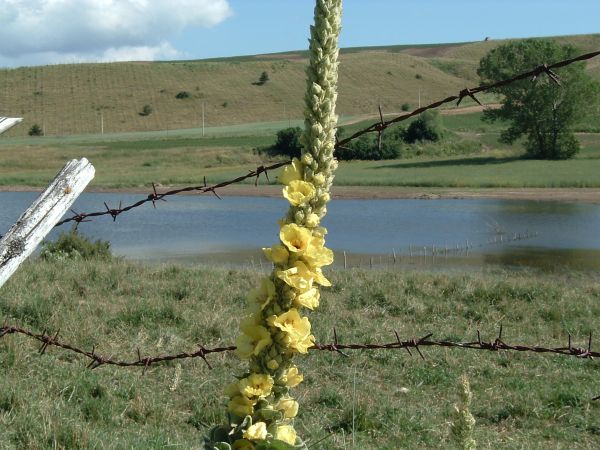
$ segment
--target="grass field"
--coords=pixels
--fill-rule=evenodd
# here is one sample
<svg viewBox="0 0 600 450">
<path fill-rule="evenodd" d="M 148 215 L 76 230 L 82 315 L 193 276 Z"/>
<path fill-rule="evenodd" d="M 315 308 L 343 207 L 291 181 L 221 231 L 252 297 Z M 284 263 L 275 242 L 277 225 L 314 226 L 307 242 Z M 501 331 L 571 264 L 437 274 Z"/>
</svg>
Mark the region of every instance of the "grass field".
<svg viewBox="0 0 600 450">
<path fill-rule="evenodd" d="M 96 166 L 96 176 L 89 188 L 131 188 L 147 186 L 154 182 L 164 185 L 201 184 L 205 175 L 209 183 L 220 182 L 246 173 L 250 169 L 275 160 L 254 150 L 274 144 L 276 131 L 290 124 L 278 122 L 210 129 L 203 138 L 199 128 L 170 133 L 142 132 L 129 134 L 31 138 L 7 138 L 0 147 L 0 186 L 46 186 L 68 159 L 86 157 Z M 427 145 L 414 145 L 415 157 L 395 160 L 342 162 L 336 176 L 336 185 L 353 185 L 482 188 L 519 187 L 600 187 L 600 134 L 582 132 L 578 136 L 584 150 L 574 159 L 567 161 L 538 161 L 521 159 L 522 150 L 519 144 L 508 146 L 498 141 L 502 124 L 490 124 L 480 121 L 481 113 L 443 116 L 444 127 L 454 136 L 449 140 L 457 155 L 429 157 L 416 155 L 438 147 Z M 371 121 L 361 121 L 345 127 L 347 135 L 368 125 Z M 466 154 L 460 149 L 463 145 L 475 152 Z"/>
<path fill-rule="evenodd" d="M 596 449 L 600 440 L 600 402 L 590 400 L 598 394 L 598 362 L 558 356 L 427 348 L 424 360 L 400 351 L 352 352 L 349 358 L 314 351 L 299 361 L 307 379 L 296 392 L 302 407 L 296 423 L 301 435 L 315 444 L 313 449 L 347 449 L 452 448 L 449 437 L 459 375 L 468 374 L 475 395 L 472 411 L 477 421 L 475 436 L 481 449 Z M 85 368 L 86 362 L 74 355 L 54 348 L 39 356 L 37 344 L 18 335 L 0 339 L 0 447 L 4 449 L 160 449 L 169 448 L 198 449 L 208 427 L 223 420 L 224 405 L 223 388 L 244 365 L 231 355 L 211 355 L 212 372 L 202 361 L 173 362 L 147 370 L 102 367 L 93 371 Z M 146 267 L 121 261 L 37 261 L 26 264 L 0 292 L 0 321 L 49 332 L 60 330 L 61 339 L 114 357 L 135 358 L 138 347 L 142 355 L 192 350 L 198 342 L 208 346 L 232 343 L 237 333 L 238 313 L 248 289 L 256 285 L 259 274 L 253 271 L 173 266 Z M 312 318 L 317 341 L 330 342 L 334 326 L 343 342 L 392 342 L 394 329 L 403 337 L 421 336 L 432 331 L 437 339 L 472 340 L 478 328 L 486 339 L 493 338 L 500 323 L 504 324 L 504 339 L 510 343 L 564 345 L 568 331 L 582 347 L 589 331 L 597 331 L 600 317 L 600 280 L 596 274 L 515 272 L 427 273 L 348 270 L 330 273 L 334 287 L 324 293 L 320 310 Z"/>
<path fill-rule="evenodd" d="M 62 136 L 100 133 L 103 125 L 106 133 L 161 131 L 195 128 L 201 126 L 203 106 L 206 126 L 214 127 L 255 122 L 287 121 L 302 118 L 305 81 L 306 52 L 289 52 L 280 54 L 192 61 L 55 65 L 0 70 L 0 116 L 25 117 L 24 123 L 7 132 L 9 136 L 25 136 L 35 122 L 50 136 Z M 467 86 L 477 85 L 478 79 L 475 71 L 479 60 L 487 51 L 505 41 L 436 45 L 373 47 L 342 50 L 341 56 L 338 112 L 343 116 L 377 114 L 379 104 L 387 112 L 399 111 L 402 103 L 417 107 L 419 93 L 424 104 L 456 93 Z M 600 35 L 556 37 L 559 42 L 571 42 L 583 52 L 600 49 Z M 590 75 L 600 78 L 600 61 L 598 57 L 587 64 Z M 263 87 L 254 84 L 263 71 L 268 72 L 270 79 Z M 152 105 L 153 113 L 147 116 L 139 115 L 145 105 Z M 175 95 L 184 91 L 190 95 L 184 99 L 177 99 Z"/>
</svg>

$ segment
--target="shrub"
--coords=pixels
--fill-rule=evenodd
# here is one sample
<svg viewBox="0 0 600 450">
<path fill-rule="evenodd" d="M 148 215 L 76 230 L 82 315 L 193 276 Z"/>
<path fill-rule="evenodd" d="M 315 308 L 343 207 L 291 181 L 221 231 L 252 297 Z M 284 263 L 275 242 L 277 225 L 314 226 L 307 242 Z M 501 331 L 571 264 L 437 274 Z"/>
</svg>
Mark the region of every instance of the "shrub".
<svg viewBox="0 0 600 450">
<path fill-rule="evenodd" d="M 153 111 L 153 107 L 149 104 L 145 104 L 142 109 L 142 111 L 138 114 L 141 116 L 149 116 Z"/>
<path fill-rule="evenodd" d="M 419 118 L 410 123 L 404 135 L 404 141 L 411 144 L 420 141 L 431 141 L 435 142 L 441 139 L 443 133 L 441 124 L 438 113 L 434 111 L 427 111 L 419 116 Z"/>
<path fill-rule="evenodd" d="M 410 111 L 410 107 L 411 108 L 409 103 L 403 103 L 401 106 L 401 110 L 407 112 L 405 111 Z"/>
<path fill-rule="evenodd" d="M 180 99 L 185 99 L 190 97 L 190 93 L 186 91 L 181 91 L 176 94 L 175 98 Z"/>
<path fill-rule="evenodd" d="M 269 82 L 269 76 L 267 72 L 265 71 L 263 71 L 260 76 L 259 79 L 259 83 L 260 85 L 264 85 L 268 80 Z"/>
<path fill-rule="evenodd" d="M 298 127 L 288 127 L 290 128 L 283 129 L 277 132 L 277 136 L 276 143 L 268 149 L 268 152 L 273 155 L 284 155 L 290 158 L 295 157 L 300 157 L 302 146 L 300 142 L 300 138 L 302 134 L 302 129 Z"/>
<path fill-rule="evenodd" d="M 102 259 L 106 260 L 112 258 L 112 254 L 110 250 L 110 243 L 107 241 L 97 240 L 93 242 L 88 238 L 80 234 L 76 231 L 72 231 L 67 233 L 61 233 L 55 241 L 44 241 L 42 245 L 42 249 L 40 257 L 47 260 L 79 258 L 86 259 Z"/>
<path fill-rule="evenodd" d="M 268 80 L 269 82 L 269 76 L 267 72 L 265 71 L 263 71 L 260 76 L 258 80 L 258 81 L 252 83 L 253 85 L 260 86 L 264 85 Z"/>
<path fill-rule="evenodd" d="M 423 79 L 422 75 L 418 73 L 415 75 L 415 78 L 419 80 Z"/>
<path fill-rule="evenodd" d="M 374 160 L 395 159 L 399 156 L 400 148 L 400 144 L 395 136 L 390 137 L 390 139 L 384 139 L 380 149 L 377 137 L 373 135 L 364 135 L 342 148 L 338 148 L 334 155 L 340 160 Z"/>
<path fill-rule="evenodd" d="M 30 129 L 28 133 L 31 136 L 43 136 L 44 134 L 43 129 L 37 124 L 33 124 Z"/>
</svg>

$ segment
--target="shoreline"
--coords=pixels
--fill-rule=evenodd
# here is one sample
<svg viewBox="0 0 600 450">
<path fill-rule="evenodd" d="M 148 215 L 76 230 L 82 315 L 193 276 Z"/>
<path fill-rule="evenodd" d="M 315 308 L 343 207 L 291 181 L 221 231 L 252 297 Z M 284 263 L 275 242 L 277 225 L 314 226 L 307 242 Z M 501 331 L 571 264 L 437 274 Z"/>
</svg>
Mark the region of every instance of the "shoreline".
<svg viewBox="0 0 600 450">
<path fill-rule="evenodd" d="M 337 199 L 422 199 L 426 200 L 443 199 L 497 199 L 551 201 L 594 203 L 600 203 L 600 188 L 438 188 L 379 186 L 332 186 L 332 198 Z M 268 197 L 281 197 L 281 185 L 263 185 L 255 186 L 247 184 L 224 187 L 218 190 L 219 196 Z M 152 189 L 148 187 L 136 187 L 132 188 L 91 188 L 85 192 L 91 193 L 112 193 L 149 194 Z M 42 188 L 28 186 L 8 185 L 0 187 L 0 192 L 41 192 Z M 177 188 L 179 186 L 157 186 L 158 193 Z M 194 195 L 192 193 L 181 195 Z"/>
</svg>

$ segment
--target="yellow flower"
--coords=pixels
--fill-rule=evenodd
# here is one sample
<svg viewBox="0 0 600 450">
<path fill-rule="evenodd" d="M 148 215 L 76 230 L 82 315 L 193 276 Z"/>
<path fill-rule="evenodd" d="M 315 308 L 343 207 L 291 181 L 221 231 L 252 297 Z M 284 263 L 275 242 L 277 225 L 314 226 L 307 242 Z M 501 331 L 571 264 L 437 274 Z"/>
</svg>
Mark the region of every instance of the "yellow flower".
<svg viewBox="0 0 600 450">
<path fill-rule="evenodd" d="M 282 397 L 274 406 L 275 409 L 283 412 L 285 418 L 289 419 L 293 418 L 297 415 L 299 406 L 297 401 L 290 397 Z"/>
<path fill-rule="evenodd" d="M 302 292 L 304 292 L 312 288 L 312 286 L 314 279 L 314 275 L 302 261 L 296 261 L 293 267 L 289 268 L 289 269 L 276 272 L 277 277 L 284 281 L 288 285 Z"/>
<path fill-rule="evenodd" d="M 275 297 L 276 293 L 275 286 L 271 280 L 267 278 L 264 278 L 261 283 L 260 287 L 250 291 L 248 298 L 250 305 L 259 305 L 261 310 L 265 308 Z"/>
<path fill-rule="evenodd" d="M 315 338 L 312 334 L 306 335 L 300 335 L 288 334 L 288 344 L 291 349 L 303 354 L 306 354 L 310 348 L 314 346 L 315 342 Z"/>
<path fill-rule="evenodd" d="M 312 268 L 319 268 L 333 263 L 334 256 L 332 251 L 324 246 L 324 238 L 321 236 L 314 236 L 310 241 L 304 253 L 303 258 Z"/>
<path fill-rule="evenodd" d="M 270 370 L 276 370 L 279 368 L 279 364 L 276 360 L 272 359 L 273 360 L 268 361 L 267 366 Z"/>
<path fill-rule="evenodd" d="M 301 294 L 297 295 L 294 299 L 294 304 L 308 308 L 313 310 L 319 306 L 320 294 L 319 290 L 313 287 L 307 291 Z"/>
<path fill-rule="evenodd" d="M 255 448 L 253 443 L 245 439 L 237 439 L 233 444 L 233 450 L 254 450 L 254 447 Z"/>
<path fill-rule="evenodd" d="M 245 439 L 252 440 L 265 440 L 267 436 L 267 430 L 265 422 L 257 422 L 249 427 L 248 429 L 244 431 L 243 436 Z"/>
<path fill-rule="evenodd" d="M 225 389 L 225 393 L 228 397 L 232 398 L 240 394 L 240 391 L 238 382 L 231 382 Z"/>
<path fill-rule="evenodd" d="M 298 158 L 293 158 L 292 163 L 289 165 L 284 167 L 281 174 L 279 178 L 280 183 L 287 185 L 292 181 L 300 180 L 303 178 L 302 173 L 302 164 Z"/>
<path fill-rule="evenodd" d="M 289 251 L 300 255 L 304 253 L 308 248 L 312 239 L 311 231 L 306 228 L 293 224 L 289 224 L 282 227 L 281 226 L 280 235 L 281 242 L 286 246 Z"/>
<path fill-rule="evenodd" d="M 314 185 L 308 182 L 300 180 L 295 180 L 290 182 L 287 186 L 283 188 L 283 196 L 289 201 L 292 206 L 297 206 L 302 205 L 307 203 L 315 197 L 316 193 Z"/>
<path fill-rule="evenodd" d="M 281 330 L 286 333 L 286 344 L 292 349 L 302 353 L 307 353 L 308 349 L 309 348 L 314 345 L 314 336 L 310 335 L 311 327 L 308 317 L 301 317 L 295 308 L 293 308 L 279 316 L 274 316 L 268 319 L 270 325 L 280 329 Z"/>
<path fill-rule="evenodd" d="M 297 367 L 293 366 L 281 377 L 286 386 L 292 388 L 298 386 L 302 382 L 304 377 L 299 372 Z"/>
<path fill-rule="evenodd" d="M 242 395 L 239 395 L 232 398 L 228 404 L 228 411 L 233 414 L 239 417 L 244 417 L 250 415 L 254 412 L 254 402 Z"/>
<path fill-rule="evenodd" d="M 282 244 L 278 244 L 268 248 L 264 248 L 262 249 L 264 253 L 266 258 L 276 264 L 281 264 L 286 263 L 289 257 L 289 253 L 287 249 Z"/>
<path fill-rule="evenodd" d="M 268 330 L 262 326 L 253 324 L 250 320 L 246 319 L 241 325 L 240 328 L 243 333 L 236 340 L 236 354 L 243 359 L 248 359 L 253 355 L 257 356 L 264 348 L 270 346 L 272 342 L 271 336 Z"/>
<path fill-rule="evenodd" d="M 320 268 L 316 268 L 314 272 L 313 273 L 314 281 L 321 285 L 322 286 L 329 287 L 331 286 L 331 282 L 324 276 Z"/>
<path fill-rule="evenodd" d="M 248 398 L 259 397 L 267 397 L 271 392 L 274 382 L 271 376 L 263 374 L 251 374 L 250 376 L 239 381 L 240 392 Z"/>
<path fill-rule="evenodd" d="M 275 439 L 285 442 L 290 445 L 294 445 L 296 441 L 296 437 L 297 437 L 295 429 L 290 425 L 279 425 L 275 433 Z"/>
</svg>

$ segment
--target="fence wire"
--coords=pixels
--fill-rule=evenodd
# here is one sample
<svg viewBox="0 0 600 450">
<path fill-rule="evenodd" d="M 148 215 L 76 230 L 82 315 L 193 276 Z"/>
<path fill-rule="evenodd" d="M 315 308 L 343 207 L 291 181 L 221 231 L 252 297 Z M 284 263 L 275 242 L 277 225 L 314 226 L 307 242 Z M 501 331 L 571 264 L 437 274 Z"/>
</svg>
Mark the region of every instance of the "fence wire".
<svg viewBox="0 0 600 450">
<path fill-rule="evenodd" d="M 339 341 L 336 329 L 333 330 L 334 340 L 330 343 L 317 343 L 308 350 L 334 352 L 347 357 L 345 350 L 405 350 L 412 356 L 411 348 L 418 353 L 421 358 L 425 358 L 420 348 L 427 347 L 440 347 L 492 351 L 507 351 L 537 353 L 548 353 L 585 359 L 592 359 L 600 356 L 600 352 L 592 350 L 592 334 L 590 332 L 586 347 L 577 347 L 572 344 L 572 335 L 568 334 L 567 346 L 555 347 L 534 346 L 519 344 L 509 344 L 503 338 L 503 329 L 501 325 L 497 338 L 487 341 L 481 338 L 481 333 L 477 330 L 477 340 L 461 342 L 432 339 L 433 334 L 428 334 L 420 338 L 414 338 L 402 340 L 398 332 L 394 332 L 395 339 L 387 343 L 355 343 L 347 344 Z M 88 367 L 94 369 L 104 365 L 109 365 L 121 367 L 142 367 L 146 369 L 151 366 L 168 361 L 196 358 L 200 358 L 212 369 L 211 365 L 207 359 L 209 354 L 229 352 L 236 350 L 236 346 L 222 346 L 210 348 L 200 345 L 192 351 L 151 356 L 142 356 L 138 348 L 135 360 L 131 359 L 108 357 L 96 352 L 95 346 L 90 350 L 86 350 L 60 340 L 59 335 L 60 330 L 53 334 L 49 334 L 45 331 L 41 333 L 36 333 L 30 330 L 14 326 L 2 326 L 0 330 L 0 339 L 9 335 L 23 335 L 42 343 L 38 353 L 43 354 L 50 347 L 57 347 L 80 355 L 90 360 Z"/>
<path fill-rule="evenodd" d="M 457 107 L 467 96 L 482 106 L 476 94 L 526 79 L 534 81 L 540 76 L 545 74 L 553 81 L 560 84 L 560 79 L 553 69 L 561 68 L 574 63 L 588 60 L 600 55 L 600 50 L 551 64 L 544 64 L 529 71 L 495 83 L 461 90 L 457 95 L 453 95 L 417 109 L 411 112 L 400 115 L 387 121 L 383 120 L 383 115 L 380 108 L 380 121 L 369 126 L 336 143 L 335 148 L 340 149 L 352 141 L 368 133 L 378 133 L 379 140 L 380 146 L 383 131 L 394 124 L 407 120 L 424 112 L 455 101 L 457 102 Z M 73 216 L 64 219 L 57 223 L 56 227 L 73 221 L 78 225 L 83 222 L 87 222 L 96 217 L 110 215 L 114 222 L 119 215 L 148 203 L 152 203 L 155 208 L 157 201 L 166 201 L 167 197 L 187 192 L 204 193 L 211 193 L 219 198 L 217 190 L 230 185 L 242 182 L 248 179 L 255 178 L 255 185 L 258 184 L 259 178 L 263 173 L 269 182 L 268 172 L 289 164 L 292 161 L 283 161 L 266 166 L 262 165 L 244 175 L 212 185 L 208 185 L 205 177 L 202 185 L 185 187 L 171 190 L 163 193 L 158 193 L 153 182 L 153 191 L 147 197 L 127 206 L 110 207 L 104 202 L 105 209 L 94 212 L 78 213 L 72 210 Z"/>
</svg>

